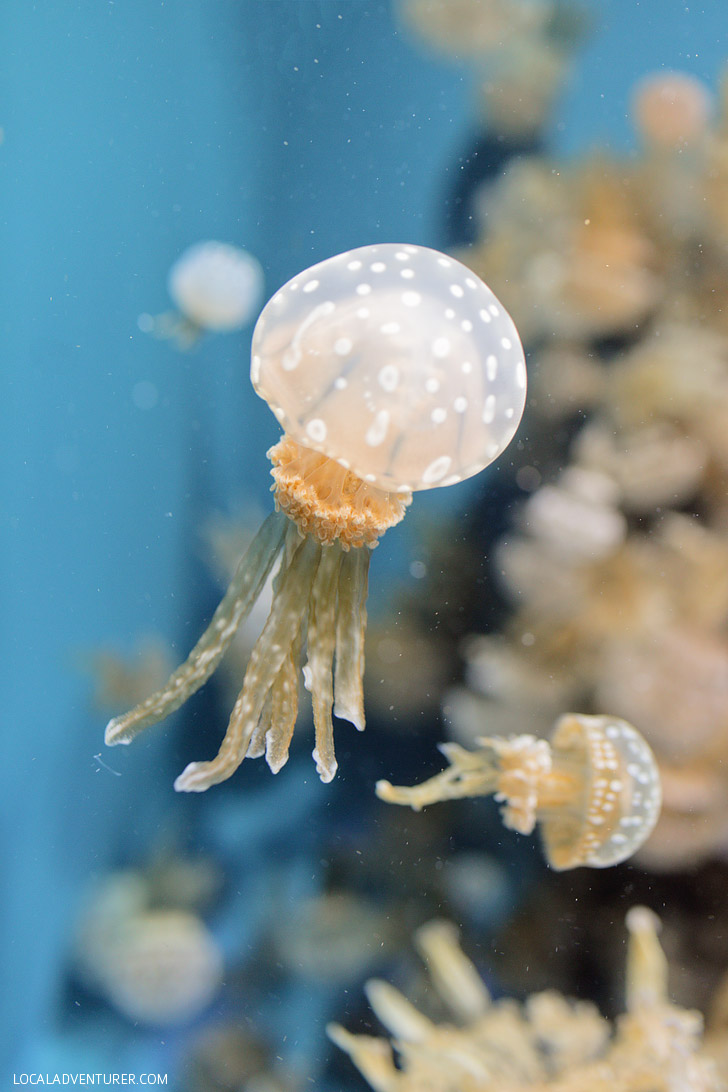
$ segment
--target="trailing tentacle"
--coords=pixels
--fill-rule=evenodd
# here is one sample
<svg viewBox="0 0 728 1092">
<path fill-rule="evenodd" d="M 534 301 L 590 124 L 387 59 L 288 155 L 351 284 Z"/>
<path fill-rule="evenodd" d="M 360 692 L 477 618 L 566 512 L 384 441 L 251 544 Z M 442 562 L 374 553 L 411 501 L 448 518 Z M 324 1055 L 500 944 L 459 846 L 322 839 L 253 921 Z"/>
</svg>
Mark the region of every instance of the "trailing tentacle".
<svg viewBox="0 0 728 1092">
<path fill-rule="evenodd" d="M 308 661 L 311 674 L 311 687 L 315 734 L 315 744 L 313 755 L 317 771 L 323 782 L 331 782 L 336 772 L 337 766 L 334 749 L 332 711 L 333 701 L 333 663 L 336 640 L 337 600 L 337 590 L 343 550 L 337 545 L 324 548 L 318 572 L 312 588 L 311 609 L 308 631 Z"/>
<path fill-rule="evenodd" d="M 165 718 L 177 709 L 202 686 L 214 671 L 234 637 L 237 630 L 254 605 L 273 566 L 283 543 L 289 523 L 282 513 L 272 513 L 264 522 L 239 564 L 224 597 L 217 608 L 208 627 L 198 641 L 183 664 L 175 670 L 163 687 L 124 715 L 112 719 L 106 727 L 105 739 L 106 745 L 127 744 L 141 731 Z"/>
<path fill-rule="evenodd" d="M 336 661 L 334 683 L 334 712 L 336 716 L 349 721 L 360 731 L 365 727 L 364 701 L 363 696 L 364 644 L 367 620 L 366 603 L 368 588 L 368 574 L 371 552 L 366 546 L 350 550 L 342 559 L 339 581 L 339 600 L 336 635 Z"/>
<path fill-rule="evenodd" d="M 266 698 L 291 647 L 291 634 L 297 632 L 308 605 L 311 589 L 320 560 L 322 547 L 313 539 L 299 540 L 299 545 L 282 578 L 280 587 L 263 630 L 251 653 L 242 689 L 233 709 L 226 733 L 217 756 L 211 761 L 190 763 L 174 782 L 178 791 L 201 791 L 230 777 L 242 762 L 260 718 Z"/>
</svg>

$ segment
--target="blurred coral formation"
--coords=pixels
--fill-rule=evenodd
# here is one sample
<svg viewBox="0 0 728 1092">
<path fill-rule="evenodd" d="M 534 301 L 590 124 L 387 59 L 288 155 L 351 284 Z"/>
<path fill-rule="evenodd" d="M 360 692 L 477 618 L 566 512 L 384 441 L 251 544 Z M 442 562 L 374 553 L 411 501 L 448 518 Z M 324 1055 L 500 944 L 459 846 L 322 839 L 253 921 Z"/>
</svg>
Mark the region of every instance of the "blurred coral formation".
<svg viewBox="0 0 728 1092">
<path fill-rule="evenodd" d="M 493 1001 L 476 968 L 460 949 L 457 929 L 447 921 L 433 921 L 420 928 L 415 939 L 429 973 L 436 1000 L 448 1022 L 438 1022 L 425 1015 L 395 988 L 380 979 L 368 982 L 366 989 L 368 1002 L 392 1039 L 350 1033 L 337 1024 L 329 1027 L 329 1035 L 347 1053 L 375 1092 L 516 1092 L 585 1092 L 724 1092 L 728 1087 L 724 1071 L 726 1055 L 726 1030 L 718 1024 L 704 1035 L 702 1015 L 673 1004 L 669 999 L 667 962 L 658 940 L 659 918 L 644 906 L 634 906 L 627 914 L 626 1010 L 612 1027 L 591 1002 L 570 1000 L 553 990 L 533 994 L 522 1005 L 511 999 Z"/>
<path fill-rule="evenodd" d="M 90 702 L 94 710 L 106 714 L 118 712 L 142 699 L 147 694 L 160 686 L 169 674 L 172 662 L 171 651 L 159 636 L 151 635 L 140 639 L 127 655 L 111 647 L 81 652 L 77 657 L 80 668 L 92 678 L 93 686 Z"/>
<path fill-rule="evenodd" d="M 484 115 L 493 129 L 512 136 L 533 133 L 542 125 L 568 75 L 571 57 L 576 46 L 582 39 L 587 23 L 586 9 L 570 0 L 400 0 L 399 7 L 403 23 L 432 48 L 451 57 L 466 60 L 476 75 L 478 112 Z"/>
<path fill-rule="evenodd" d="M 445 701 L 454 736 L 467 746 L 478 734 L 544 733 L 551 718 L 567 707 L 614 713 L 638 726 L 657 756 L 664 788 L 664 815 L 639 858 L 647 868 L 678 869 L 728 852 L 728 504 L 728 330 L 723 302 L 726 273 L 724 211 L 728 180 L 728 122 L 726 94 L 714 105 L 706 88 L 691 76 L 667 72 L 641 81 L 633 95 L 633 114 L 642 145 L 641 155 L 620 162 L 604 153 L 581 162 L 558 163 L 537 155 L 517 159 L 480 194 L 481 236 L 474 246 L 458 254 L 503 297 L 531 349 L 529 465 L 520 469 L 516 483 L 528 493 L 514 528 L 495 547 L 492 566 L 511 610 L 501 630 L 471 637 L 464 645 L 468 689 L 455 689 Z"/>
</svg>

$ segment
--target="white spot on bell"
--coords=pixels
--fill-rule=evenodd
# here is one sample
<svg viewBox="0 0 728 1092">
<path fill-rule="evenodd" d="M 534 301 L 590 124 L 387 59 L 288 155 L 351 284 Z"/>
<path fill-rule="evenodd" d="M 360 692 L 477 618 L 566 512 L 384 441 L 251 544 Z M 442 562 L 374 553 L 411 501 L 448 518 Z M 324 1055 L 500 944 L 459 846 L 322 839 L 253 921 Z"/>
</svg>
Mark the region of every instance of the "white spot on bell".
<svg viewBox="0 0 728 1092">
<path fill-rule="evenodd" d="M 368 446 L 373 447 L 379 446 L 385 440 L 389 424 L 390 416 L 388 410 L 380 410 L 376 415 L 373 422 L 367 431 L 365 437 L 365 441 Z"/>
<path fill-rule="evenodd" d="M 313 418 L 306 424 L 306 435 L 316 443 L 323 443 L 327 435 L 327 428 L 325 422 L 320 418 Z"/>
<path fill-rule="evenodd" d="M 432 461 L 425 469 L 422 475 L 422 481 L 428 484 L 432 484 L 441 480 L 447 473 L 450 467 L 452 460 L 450 456 L 443 455 Z"/>
<path fill-rule="evenodd" d="M 390 392 L 395 390 L 399 382 L 400 375 L 399 370 L 394 364 L 387 364 L 382 367 L 378 374 L 378 381 L 380 385 L 385 391 Z"/>
</svg>

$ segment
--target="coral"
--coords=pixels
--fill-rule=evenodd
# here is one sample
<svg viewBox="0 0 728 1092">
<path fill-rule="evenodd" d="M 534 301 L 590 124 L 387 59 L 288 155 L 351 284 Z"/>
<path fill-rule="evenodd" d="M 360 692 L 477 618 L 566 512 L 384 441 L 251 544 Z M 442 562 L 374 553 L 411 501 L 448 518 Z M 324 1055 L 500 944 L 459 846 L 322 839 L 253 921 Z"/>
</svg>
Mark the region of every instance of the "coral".
<svg viewBox="0 0 728 1092">
<path fill-rule="evenodd" d="M 534 994 L 522 1005 L 511 999 L 493 1001 L 475 969 L 459 947 L 456 929 L 449 922 L 433 921 L 418 931 L 415 940 L 426 962 L 435 992 L 451 1017 L 451 1023 L 436 1023 L 419 1011 L 397 990 L 381 980 L 367 984 L 368 1001 L 393 1040 L 354 1034 L 335 1024 L 328 1029 L 332 1040 L 348 1053 L 375 1092 L 585 1092 L 725 1092 L 728 1084 L 712 1054 L 722 1049 L 721 1035 L 715 1035 L 707 1048 L 702 1038 L 702 1015 L 670 1003 L 667 987 L 667 963 L 657 938 L 659 919 L 644 906 L 629 910 L 625 1012 L 612 1028 L 591 1003 L 569 1000 L 555 990 Z"/>
<path fill-rule="evenodd" d="M 566 166 L 533 157 L 514 161 L 496 184 L 484 191 L 480 202 L 484 233 L 477 245 L 458 256 L 477 272 L 499 285 L 500 292 L 527 343 L 547 338 L 575 339 L 613 334 L 643 320 L 655 309 L 664 291 L 654 247 L 642 219 L 636 186 L 620 166 L 601 160 Z"/>
<path fill-rule="evenodd" d="M 623 162 L 604 154 L 585 162 L 560 163 L 538 156 L 518 160 L 480 196 L 481 234 L 474 247 L 459 256 L 499 291 L 532 349 L 531 463 L 515 479 L 526 493 L 512 530 L 494 546 L 494 570 L 510 612 L 499 632 L 473 636 L 464 646 L 467 686 L 447 695 L 444 705 L 453 736 L 467 746 L 477 734 L 544 733 L 552 716 L 565 707 L 609 711 L 634 723 L 653 748 L 664 779 L 663 815 L 639 860 L 656 869 L 680 868 L 728 851 L 728 346 L 725 311 L 725 210 L 728 116 L 725 88 L 715 111 L 707 90 L 691 77 L 663 73 L 640 84 L 633 98 L 641 152 Z"/>
<path fill-rule="evenodd" d="M 410 0 L 400 0 L 400 14 L 406 27 L 437 51 L 466 61 L 473 70 L 479 87 L 477 101 L 492 128 L 509 135 L 535 132 L 544 121 L 567 76 L 572 50 L 582 36 L 585 22 L 581 6 L 568 0 Z"/>
<path fill-rule="evenodd" d="M 90 701 L 94 709 L 108 713 L 117 712 L 137 703 L 164 682 L 171 668 L 171 651 L 158 636 L 151 636 L 139 640 L 131 654 L 124 655 L 114 648 L 100 648 L 79 654 L 80 667 L 91 677 L 94 685 Z"/>
</svg>

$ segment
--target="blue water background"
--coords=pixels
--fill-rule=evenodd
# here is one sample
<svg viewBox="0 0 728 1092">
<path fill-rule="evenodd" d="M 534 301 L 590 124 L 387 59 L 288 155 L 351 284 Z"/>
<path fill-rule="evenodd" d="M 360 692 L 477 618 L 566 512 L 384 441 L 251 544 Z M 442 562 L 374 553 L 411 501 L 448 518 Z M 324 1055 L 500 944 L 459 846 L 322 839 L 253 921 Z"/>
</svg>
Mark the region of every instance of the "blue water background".
<svg viewBox="0 0 728 1092">
<path fill-rule="evenodd" d="M 168 732 L 160 731 L 123 752 L 102 752 L 102 724 L 88 711 L 89 681 L 77 668 L 76 653 L 111 641 L 130 649 L 140 633 L 159 631 L 183 654 L 196 637 L 200 614 L 198 527 L 209 512 L 242 501 L 269 505 L 266 449 L 278 434 L 274 419 L 246 380 L 251 330 L 210 339 L 188 356 L 139 332 L 137 315 L 166 309 L 165 275 L 186 245 L 211 237 L 243 245 L 261 259 L 268 295 L 298 270 L 339 251 L 381 239 L 441 245 L 447 198 L 472 134 L 472 81 L 468 67 L 444 59 L 400 31 L 389 4 L 356 0 L 84 0 L 77 2 L 5 0 L 0 11 L 0 193 L 1 340 L 0 345 L 1 549 L 2 891 L 0 910 L 3 985 L 0 1030 L 7 1071 L 139 1068 L 160 1058 L 148 1035 L 115 1025 L 82 1051 L 58 1029 L 73 925 L 90 878 L 142 855 L 169 814 L 184 824 L 199 801 L 174 798 Z M 581 53 L 549 138 L 557 152 L 574 156 L 602 142 L 624 151 L 630 148 L 629 89 L 636 77 L 660 67 L 687 69 L 715 86 L 727 51 L 723 5 L 689 5 L 673 0 L 593 2 L 595 33 Z M 375 558 L 373 599 L 390 580 L 407 580 L 399 563 L 416 552 L 403 527 Z M 468 486 L 417 497 L 424 512 L 466 504 Z M 320 806 L 326 789 L 308 780 L 292 816 Z M 241 850 L 266 836 L 251 807 L 240 835 Z M 151 409 L 138 409 L 132 393 L 139 382 L 153 383 L 160 397 Z M 106 771 L 96 754 L 123 776 Z"/>
</svg>

